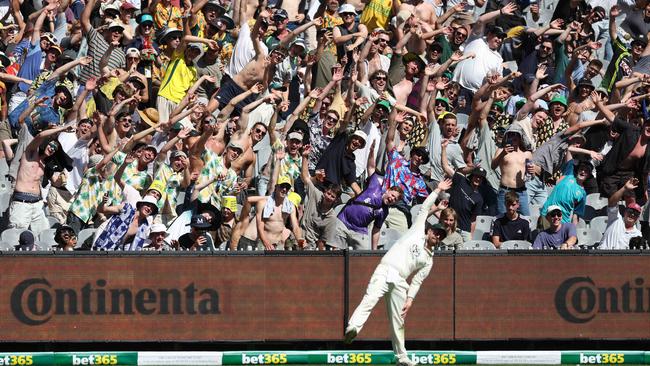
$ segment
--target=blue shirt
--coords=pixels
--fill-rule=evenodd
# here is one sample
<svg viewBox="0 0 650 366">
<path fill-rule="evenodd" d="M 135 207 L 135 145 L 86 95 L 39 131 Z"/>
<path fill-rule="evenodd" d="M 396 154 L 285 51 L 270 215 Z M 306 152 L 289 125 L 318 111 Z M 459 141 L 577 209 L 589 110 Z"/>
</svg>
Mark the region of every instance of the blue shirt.
<svg viewBox="0 0 650 366">
<path fill-rule="evenodd" d="M 388 207 L 383 205 L 382 194 L 383 196 L 382 179 L 378 174 L 374 174 L 369 178 L 367 188 L 358 196 L 352 199 L 348 203 L 338 215 L 338 219 L 345 224 L 347 228 L 364 235 L 368 233 L 368 227 L 373 220 L 375 227 L 381 227 L 388 214 Z"/>
<path fill-rule="evenodd" d="M 25 119 L 25 123 L 28 127 L 31 134 L 36 135 L 38 129 L 35 127 L 40 126 L 60 125 L 63 121 L 61 108 L 53 108 L 53 99 L 55 95 L 56 80 L 48 80 L 37 89 L 34 97 L 26 99 L 13 110 L 9 115 L 9 120 L 12 128 L 19 129 L 19 116 L 29 107 L 30 99 L 32 103 L 44 96 L 51 97 L 43 102 L 44 106 L 37 106 L 32 114 Z"/>
<path fill-rule="evenodd" d="M 42 72 L 41 68 L 41 64 L 43 60 L 44 54 L 41 49 L 40 45 L 40 41 L 37 41 L 36 45 L 29 45 L 29 49 L 26 57 L 19 71 L 17 76 L 29 80 L 33 80 Z M 30 85 L 20 82 L 18 85 L 20 91 L 27 93 L 30 87 Z"/>
<path fill-rule="evenodd" d="M 540 211 L 540 216 L 545 216 L 547 212 L 547 208 L 552 205 L 560 206 L 562 210 L 562 223 L 567 223 L 571 222 L 571 218 L 574 213 L 583 218 L 585 209 L 587 195 L 585 189 L 578 184 L 574 175 L 574 160 L 571 160 L 564 169 L 564 177 L 555 187 L 544 204 Z"/>
</svg>

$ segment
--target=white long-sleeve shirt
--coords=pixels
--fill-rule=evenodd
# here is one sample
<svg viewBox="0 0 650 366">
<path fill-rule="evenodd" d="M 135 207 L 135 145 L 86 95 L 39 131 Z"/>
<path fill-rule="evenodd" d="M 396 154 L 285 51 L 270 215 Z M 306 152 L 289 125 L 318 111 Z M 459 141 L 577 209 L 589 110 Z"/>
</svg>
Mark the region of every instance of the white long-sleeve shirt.
<svg viewBox="0 0 650 366">
<path fill-rule="evenodd" d="M 422 205 L 420 210 L 410 229 L 394 244 L 381 260 L 381 264 L 388 265 L 397 271 L 402 279 L 406 280 L 411 274 L 415 272 L 408 290 L 407 296 L 411 299 L 415 297 L 422 283 L 429 274 L 432 267 L 433 252 L 428 249 L 425 244 L 426 240 L 425 226 L 429 211 L 437 198 L 438 192 L 434 190 L 427 198 Z"/>
</svg>

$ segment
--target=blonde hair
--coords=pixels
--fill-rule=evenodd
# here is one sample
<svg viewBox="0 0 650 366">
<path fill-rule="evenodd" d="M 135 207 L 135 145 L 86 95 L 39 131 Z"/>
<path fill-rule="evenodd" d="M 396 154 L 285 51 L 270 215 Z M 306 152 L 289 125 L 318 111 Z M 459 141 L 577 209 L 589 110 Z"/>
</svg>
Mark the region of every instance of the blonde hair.
<svg viewBox="0 0 650 366">
<path fill-rule="evenodd" d="M 456 211 L 452 208 L 447 208 L 443 210 L 442 210 L 440 215 L 440 219 L 439 220 L 440 224 L 446 227 L 448 233 L 452 233 L 456 231 L 457 227 L 458 219 Z M 454 218 L 454 224 L 451 226 L 447 226 L 444 222 L 444 220 L 451 216 Z"/>
</svg>

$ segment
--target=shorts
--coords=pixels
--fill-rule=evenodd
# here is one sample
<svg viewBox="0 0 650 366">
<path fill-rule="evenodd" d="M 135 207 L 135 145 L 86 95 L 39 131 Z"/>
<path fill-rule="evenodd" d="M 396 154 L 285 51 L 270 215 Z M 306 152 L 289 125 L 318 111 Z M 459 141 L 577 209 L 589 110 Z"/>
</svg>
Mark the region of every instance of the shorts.
<svg viewBox="0 0 650 366">
<path fill-rule="evenodd" d="M 217 93 L 215 98 L 219 103 L 219 109 L 223 109 L 232 99 L 245 92 L 245 90 L 243 89 L 232 80 L 230 80 L 224 83 Z M 251 103 L 256 100 L 256 96 L 250 95 L 236 105 L 232 114 L 234 116 L 239 116 L 244 106 Z"/>
</svg>

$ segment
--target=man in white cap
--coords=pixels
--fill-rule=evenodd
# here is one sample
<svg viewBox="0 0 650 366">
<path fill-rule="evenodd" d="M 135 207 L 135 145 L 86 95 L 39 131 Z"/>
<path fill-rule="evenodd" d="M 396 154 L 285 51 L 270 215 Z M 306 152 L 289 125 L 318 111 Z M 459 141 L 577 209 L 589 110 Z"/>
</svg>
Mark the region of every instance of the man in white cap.
<svg viewBox="0 0 650 366">
<path fill-rule="evenodd" d="M 559 205 L 550 205 L 546 211 L 546 219 L 549 224 L 549 228 L 539 233 L 536 238 L 533 245 L 533 249 L 573 249 L 577 242 L 576 226 L 570 222 L 562 223 L 563 211 Z"/>
<path fill-rule="evenodd" d="M 366 26 L 355 21 L 357 13 L 353 5 L 347 3 L 340 6 L 338 10 L 339 15 L 344 23 L 334 28 L 333 29 L 333 39 L 336 45 L 337 45 L 339 57 L 355 49 L 361 45 L 367 37 L 368 33 Z M 350 56 L 348 61 L 351 61 Z"/>
</svg>

